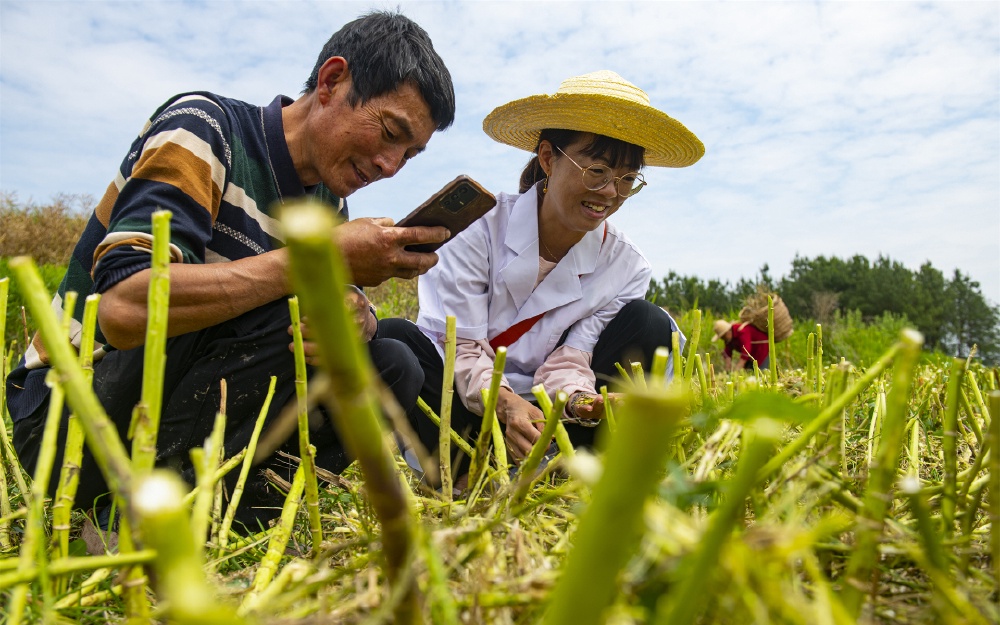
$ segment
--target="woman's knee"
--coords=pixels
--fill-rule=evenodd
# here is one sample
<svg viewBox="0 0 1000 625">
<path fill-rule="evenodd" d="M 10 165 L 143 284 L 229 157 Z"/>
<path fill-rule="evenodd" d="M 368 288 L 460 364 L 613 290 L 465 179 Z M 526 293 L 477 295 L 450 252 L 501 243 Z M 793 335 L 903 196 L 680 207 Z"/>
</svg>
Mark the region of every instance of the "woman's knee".
<svg viewBox="0 0 1000 625">
<path fill-rule="evenodd" d="M 424 383 L 424 372 L 419 361 L 410 348 L 399 340 L 388 338 L 380 338 L 372 340 L 369 344 L 369 350 L 373 364 L 384 382 L 389 387 L 404 410 L 408 410 L 416 404 L 417 397 Z"/>
</svg>

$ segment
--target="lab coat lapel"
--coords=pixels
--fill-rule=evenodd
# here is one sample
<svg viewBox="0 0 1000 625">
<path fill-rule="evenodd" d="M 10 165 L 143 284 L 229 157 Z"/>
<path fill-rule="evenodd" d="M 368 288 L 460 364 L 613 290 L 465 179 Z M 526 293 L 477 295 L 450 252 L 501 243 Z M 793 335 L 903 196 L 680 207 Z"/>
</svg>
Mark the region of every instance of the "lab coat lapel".
<svg viewBox="0 0 1000 625">
<path fill-rule="evenodd" d="M 518 198 L 511 210 L 504 236 L 504 245 L 513 256 L 507 264 L 500 269 L 499 274 L 500 280 L 510 294 L 516 308 L 521 309 L 531 295 L 538 272 L 538 246 L 537 197 L 534 187 Z"/>
<path fill-rule="evenodd" d="M 517 252 L 518 256 L 500 272 L 503 279 L 518 309 L 518 313 L 512 324 L 583 298 L 580 276 L 594 272 L 603 239 L 603 226 L 586 234 L 532 292 L 538 272 L 537 194 L 532 190 L 520 197 L 511 212 L 505 243 L 511 250 Z"/>
</svg>

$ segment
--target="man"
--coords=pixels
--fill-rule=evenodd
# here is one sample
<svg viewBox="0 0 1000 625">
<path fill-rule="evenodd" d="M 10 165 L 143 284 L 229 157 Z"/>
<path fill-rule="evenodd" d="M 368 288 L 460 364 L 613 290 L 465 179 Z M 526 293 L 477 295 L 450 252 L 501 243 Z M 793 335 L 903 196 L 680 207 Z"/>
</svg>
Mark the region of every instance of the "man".
<svg viewBox="0 0 1000 625">
<path fill-rule="evenodd" d="M 158 443 L 158 461 L 178 467 L 189 481 L 194 481 L 188 450 L 204 443 L 220 404 L 220 379 L 227 382 L 225 454 L 231 457 L 247 444 L 272 376 L 279 378 L 269 419 L 294 395 L 294 366 L 289 335 L 287 255 L 274 214 L 277 203 L 308 194 L 328 202 L 347 219 L 346 197 L 361 187 L 391 176 L 423 150 L 435 130 L 444 130 L 454 120 L 454 94 L 450 74 L 423 29 L 400 14 L 375 12 L 347 24 L 327 41 L 298 101 L 280 95 L 265 108 L 202 92 L 177 95 L 156 111 L 133 145 L 79 240 L 53 306 L 60 308 L 63 295 L 72 289 L 81 295 L 70 333 L 78 346 L 83 298 L 91 292 L 103 293 L 99 311 L 94 387 L 123 440 L 140 393 L 150 271 L 151 213 L 160 208 L 171 210 L 171 286 L 163 408 Z M 395 228 L 388 218 L 347 220 L 333 232 L 357 286 L 374 286 L 391 277 L 414 278 L 438 262 L 436 254 L 405 251 L 407 245 L 442 241 L 450 235 L 445 228 Z M 14 444 L 25 469 L 34 470 L 49 398 L 43 381 L 49 364 L 38 336 L 8 381 L 8 402 L 14 422 Z M 373 339 L 377 321 L 364 295 L 358 290 L 350 295 L 376 368 L 404 408 L 414 403 L 424 376 L 413 354 L 398 341 Z M 253 526 L 279 513 L 253 507 L 280 505 L 280 499 L 256 471 L 244 494 L 240 518 Z M 311 434 L 319 465 L 340 472 L 351 462 L 327 419 L 320 419 Z M 77 502 L 86 509 L 108 489 L 89 452 L 85 453 Z M 263 465 L 291 478 L 288 466 L 272 458 Z M 60 464 L 67 423 L 64 414 L 56 464 Z M 285 447 L 298 455 L 296 436 Z M 306 354 L 314 361 L 314 344 L 306 343 Z"/>
<path fill-rule="evenodd" d="M 749 323 L 733 324 L 721 319 L 715 321 L 713 341 L 722 340 L 724 344 L 722 353 L 727 370 L 742 369 L 753 370 L 753 363 L 756 362 L 759 369 L 763 370 L 769 367 L 769 354 L 768 335 Z M 733 367 L 733 358 L 732 354 L 736 354 L 736 363 Z"/>
</svg>

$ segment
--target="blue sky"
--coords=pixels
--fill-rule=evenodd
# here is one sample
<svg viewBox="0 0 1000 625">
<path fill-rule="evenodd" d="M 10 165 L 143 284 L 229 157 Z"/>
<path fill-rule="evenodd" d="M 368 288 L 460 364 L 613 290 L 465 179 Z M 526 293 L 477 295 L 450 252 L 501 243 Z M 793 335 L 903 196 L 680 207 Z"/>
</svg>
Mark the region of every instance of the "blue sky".
<svg viewBox="0 0 1000 625">
<path fill-rule="evenodd" d="M 495 106 L 526 95 L 553 92 L 564 78 L 600 69 L 612 69 L 649 92 L 652 103 L 691 128 L 706 144 L 706 156 L 690 169 L 647 169 L 648 186 L 612 218 L 644 250 L 659 278 L 669 271 L 731 281 L 754 276 L 765 262 L 775 277 L 786 273 L 794 256 L 888 256 L 916 270 L 926 260 L 949 275 L 956 267 L 978 280 L 990 301 L 1000 304 L 1000 2 L 415 2 L 381 3 L 270 1 L 147 2 L 0 0 L 0 190 L 41 203 L 60 193 L 101 195 L 147 116 L 167 97 L 185 90 L 207 90 L 264 105 L 279 93 L 297 97 L 322 45 L 343 23 L 372 8 L 399 8 L 427 30 L 452 73 L 458 102 L 457 121 L 399 174 L 351 196 L 352 216 L 402 217 L 448 180 L 464 172 L 494 191 L 513 191 L 528 154 L 493 142 L 481 132 L 481 120 Z"/>
</svg>

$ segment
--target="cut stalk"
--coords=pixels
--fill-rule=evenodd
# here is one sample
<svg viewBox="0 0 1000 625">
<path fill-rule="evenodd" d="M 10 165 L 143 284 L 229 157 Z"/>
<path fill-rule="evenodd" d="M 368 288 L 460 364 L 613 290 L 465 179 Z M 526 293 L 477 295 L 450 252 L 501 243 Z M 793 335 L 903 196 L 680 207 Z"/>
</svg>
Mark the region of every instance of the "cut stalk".
<svg viewBox="0 0 1000 625">
<path fill-rule="evenodd" d="M 485 399 L 481 427 L 470 463 L 468 484 L 472 487 L 477 483 L 489 463 L 489 445 L 492 435 L 492 423 L 496 418 L 495 411 L 499 394 L 500 385 L 505 365 L 507 347 L 499 347 L 496 352 L 490 387 Z"/>
<path fill-rule="evenodd" d="M 57 372 L 66 393 L 68 403 L 81 420 L 90 449 L 110 489 L 127 502 L 131 496 L 131 468 L 128 456 L 117 432 L 92 389 L 86 373 L 78 364 L 76 354 L 61 330 L 59 323 L 49 305 L 50 297 L 33 262 L 27 257 L 14 257 L 9 264 L 14 273 L 29 309 L 38 326 L 52 366 Z"/>
<path fill-rule="evenodd" d="M 688 342 L 687 359 L 683 375 L 685 383 L 690 384 L 693 372 L 694 362 L 700 337 L 702 313 L 700 309 L 693 310 L 693 326 L 692 335 Z"/>
<path fill-rule="evenodd" d="M 805 448 L 816 434 L 828 426 L 830 421 L 837 417 L 847 404 L 852 401 L 879 376 L 903 348 L 904 343 L 900 342 L 894 345 L 845 392 L 840 395 L 815 418 L 804 427 L 798 437 L 782 448 L 778 452 L 761 470 L 761 480 L 780 469 L 790 459 Z"/>
<path fill-rule="evenodd" d="M 318 554 L 323 538 L 319 507 L 318 485 L 316 475 L 315 448 L 310 444 L 309 435 L 307 371 L 301 330 L 298 298 L 294 296 L 288 300 L 293 336 L 293 343 L 295 367 L 295 386 L 297 406 L 297 419 L 299 439 L 299 453 L 305 476 L 305 496 L 309 520 L 313 552 Z"/>
<path fill-rule="evenodd" d="M 133 434 L 132 457 L 133 469 L 138 477 L 152 471 L 156 457 L 156 446 L 162 403 L 165 365 L 170 286 L 169 268 L 170 260 L 170 211 L 159 210 L 152 214 L 153 245 L 151 270 L 147 301 L 148 308 L 144 355 L 141 399 L 134 412 L 130 430 Z"/>
<path fill-rule="evenodd" d="M 241 464 L 241 470 L 220 528 L 219 541 L 220 547 L 225 549 L 228 543 L 230 530 L 242 496 L 246 480 L 250 471 L 257 443 L 261 432 L 275 391 L 277 378 L 271 375 L 268 392 L 261 409 Z"/>
<path fill-rule="evenodd" d="M 557 424 L 555 436 L 557 445 L 563 458 L 567 459 L 572 458 L 575 454 L 575 449 L 569 437 L 568 432 L 560 419 Z M 542 384 L 538 384 L 531 389 L 542 412 L 547 415 L 552 409 L 553 403 L 547 392 Z M 601 391 L 605 401 L 606 410 L 610 409 L 610 404 L 607 399 L 607 386 L 602 386 Z M 614 431 L 614 419 L 612 415 L 608 426 Z"/>
<path fill-rule="evenodd" d="M 879 554 L 878 548 L 890 503 L 901 449 L 910 389 L 923 342 L 923 336 L 913 330 L 903 330 L 899 357 L 894 366 L 892 387 L 887 398 L 887 407 L 875 462 L 870 468 L 863 506 L 856 531 L 855 548 L 845 570 L 844 605 L 854 617 L 859 617 L 865 596 L 875 589 L 877 582 Z"/>
<path fill-rule="evenodd" d="M 992 449 L 989 468 L 988 496 L 992 504 L 990 508 L 990 537 L 991 559 L 993 567 L 994 591 L 994 596 L 1000 596 L 1000 391 L 994 390 L 989 392 L 989 409 L 991 413 L 991 419 L 989 429 L 989 441 Z"/>
<path fill-rule="evenodd" d="M 447 315 L 444 348 L 444 363 L 441 400 L 439 430 L 439 449 L 441 484 L 441 490 L 446 502 L 451 502 L 453 495 L 453 487 L 451 461 L 451 439 L 452 435 L 451 420 L 451 413 L 454 391 L 454 372 L 457 346 L 456 333 L 456 317 L 452 315 Z"/>
<path fill-rule="evenodd" d="M 775 351 L 774 330 L 774 305 L 772 296 L 768 295 L 768 337 L 770 381 L 772 386 L 777 384 L 777 356 Z"/>
<path fill-rule="evenodd" d="M 53 521 L 53 537 L 52 542 L 55 548 L 56 557 L 69 555 L 69 536 L 71 512 L 79 482 L 79 474 L 82 461 L 84 445 L 84 434 L 79 419 L 75 414 L 71 414 L 68 421 L 62 468 L 52 509 Z M 79 351 L 79 361 L 88 381 L 92 380 L 94 341 L 100 294 L 92 294 L 86 298 L 83 318 L 81 340 Z"/>
<path fill-rule="evenodd" d="M 614 414 L 614 408 L 609 398 L 608 389 L 606 385 L 602 385 L 600 389 L 604 407 L 605 415 L 605 419 L 607 422 L 608 431 L 613 434 L 615 431 L 617 426 Z M 565 427 L 561 428 L 565 431 Z"/>
<path fill-rule="evenodd" d="M 825 368 L 823 362 L 823 358 L 824 354 L 823 349 L 823 341 L 822 324 L 816 324 L 816 393 L 824 393 L 824 377 L 823 372 Z"/>
<path fill-rule="evenodd" d="M 646 500 L 656 489 L 671 448 L 671 436 L 690 406 L 689 393 L 680 383 L 665 391 L 633 392 L 622 407 L 618 431 L 609 441 L 603 473 L 594 488 L 591 502 L 580 519 L 573 546 L 564 563 L 563 573 L 554 590 L 543 622 L 548 625 L 582 625 L 603 623 L 605 611 L 614 600 L 617 590 L 615 582 L 620 570 L 637 547 L 643 532 L 643 511 Z"/>
<path fill-rule="evenodd" d="M 296 471 L 293 481 L 285 500 L 279 522 L 272 533 L 267 552 L 260 564 L 254 578 L 251 590 L 240 609 L 242 615 L 258 606 L 257 597 L 265 591 L 276 573 L 289 541 L 305 483 L 304 469 L 300 463 Z"/>
<path fill-rule="evenodd" d="M 942 445 L 943 461 L 942 497 L 940 506 L 945 539 L 950 538 L 954 531 L 954 523 L 956 511 L 957 475 L 957 448 L 959 395 L 966 364 L 964 359 L 954 358 L 948 383 L 943 421 Z"/>
<path fill-rule="evenodd" d="M 0 518 L 0 550 L 6 550 L 11 547 L 10 536 L 10 523 L 5 519 L 12 514 L 7 487 L 7 476 L 3 450 L 7 445 L 5 420 L 7 411 L 6 404 L 6 386 L 7 370 L 5 333 L 6 329 L 6 316 L 9 287 L 9 279 L 3 276 L 0 280 L 0 436 L 4 440 L 0 440 Z"/>
<path fill-rule="evenodd" d="M 186 508 L 182 504 L 185 486 L 181 479 L 170 471 L 156 469 L 139 482 L 132 505 L 139 520 L 146 546 L 156 552 L 154 563 L 156 587 L 160 608 L 173 623 L 209 623 L 217 625 L 243 623 L 232 608 L 222 601 L 204 573 Z"/>
<path fill-rule="evenodd" d="M 508 460 L 503 432 L 500 423 L 497 419 L 492 419 L 492 439 L 494 460 L 497 470 L 498 483 L 501 488 L 509 484 L 510 480 L 509 476 L 510 466 Z M 486 395 L 485 389 L 482 395 Z"/>
<path fill-rule="evenodd" d="M 468 442 L 461 438 L 459 434 L 452 429 L 450 433 L 450 441 L 458 446 L 461 451 L 471 458 L 474 452 L 471 446 Z M 423 399 L 418 397 L 417 406 L 434 424 L 440 426 L 440 418 L 426 403 Z"/>
<path fill-rule="evenodd" d="M 706 600 L 705 585 L 718 563 L 719 555 L 734 527 L 743 519 L 747 496 L 760 481 L 760 470 L 781 439 L 783 427 L 780 423 L 769 418 L 761 418 L 744 428 L 745 448 L 741 455 L 735 476 L 727 486 L 725 499 L 712 515 L 695 551 L 691 553 L 681 565 L 677 587 L 661 600 L 658 609 L 657 625 L 684 625 L 692 623 Z"/>
<path fill-rule="evenodd" d="M 198 492 L 195 497 L 190 523 L 196 547 L 196 552 L 199 560 L 203 560 L 205 543 L 209 536 L 209 532 L 212 500 L 214 493 L 214 484 L 213 480 L 218 464 L 219 453 L 221 449 L 227 416 L 220 410 L 216 415 L 212 431 L 205 440 L 203 448 L 192 448 L 189 453 L 195 470 Z"/>
<path fill-rule="evenodd" d="M 673 365 L 672 370 L 675 379 L 678 379 L 682 376 L 679 374 L 683 371 L 682 366 L 682 357 L 680 347 L 680 335 L 679 331 L 673 331 L 671 334 L 671 352 Z"/>
<path fill-rule="evenodd" d="M 512 501 L 515 506 L 523 502 L 526 497 L 542 459 L 555 435 L 557 428 L 569 397 L 562 389 L 556 393 L 556 397 L 550 409 L 545 413 L 546 419 L 543 429 L 539 438 L 532 447 L 528 455 L 521 464 L 518 474 L 518 479 Z"/>
<path fill-rule="evenodd" d="M 290 260 L 292 280 L 318 347 L 320 362 L 329 375 L 331 391 L 326 397 L 336 429 L 349 454 L 359 462 L 366 482 L 366 492 L 382 528 L 382 540 L 388 580 L 393 584 L 405 576 L 403 567 L 413 549 L 415 521 L 412 516 L 394 458 L 384 437 L 378 404 L 380 397 L 370 362 L 353 318 L 344 305 L 347 271 L 340 255 L 333 245 L 334 215 L 328 207 L 317 202 L 305 201 L 295 205 L 287 204 L 282 213 Z M 417 615 L 415 596 L 409 591 L 395 612 L 396 622 L 411 623 Z"/>
</svg>

